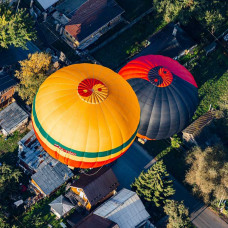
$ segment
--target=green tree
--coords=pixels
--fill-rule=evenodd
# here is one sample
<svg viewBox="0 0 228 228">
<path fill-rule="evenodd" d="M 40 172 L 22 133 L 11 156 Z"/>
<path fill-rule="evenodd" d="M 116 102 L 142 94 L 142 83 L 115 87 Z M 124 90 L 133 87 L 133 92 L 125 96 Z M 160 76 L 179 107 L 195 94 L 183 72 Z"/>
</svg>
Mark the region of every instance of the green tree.
<svg viewBox="0 0 228 228">
<path fill-rule="evenodd" d="M 15 72 L 15 76 L 20 79 L 20 83 L 18 88 L 19 96 L 20 96 L 24 101 L 25 99 L 27 104 L 31 104 L 39 87 L 46 78 L 50 75 L 52 66 L 51 63 L 51 57 L 49 54 L 43 53 L 35 53 L 29 55 L 27 60 L 24 60 L 19 62 L 21 66 L 20 70 Z"/>
<path fill-rule="evenodd" d="M 18 9 L 17 13 L 16 11 L 6 3 L 0 3 L 0 47 L 4 48 L 8 48 L 10 45 L 14 45 L 16 47 L 21 47 L 26 48 L 26 42 L 29 41 L 33 40 L 36 38 L 34 28 L 34 23 L 31 17 L 26 12 L 24 9 Z"/>
<path fill-rule="evenodd" d="M 40 226 L 44 225 L 44 221 L 42 217 L 41 213 L 34 215 L 29 222 L 35 226 L 36 227 L 42 227 Z"/>
<path fill-rule="evenodd" d="M 210 10 L 212 11 L 207 10 L 205 14 L 204 22 L 206 26 L 207 29 L 212 33 L 213 33 L 217 30 L 224 20 L 224 17 L 220 14 L 218 10 Z"/>
<path fill-rule="evenodd" d="M 190 221 L 188 209 L 184 206 L 183 201 L 179 202 L 174 200 L 169 200 L 164 207 L 164 211 L 169 217 L 169 223 L 167 224 L 167 228 L 185 228 L 189 226 L 190 225 Z"/>
<path fill-rule="evenodd" d="M 171 139 L 171 144 L 172 148 L 180 148 L 180 146 L 182 142 L 180 138 L 179 138 L 176 134 L 172 136 Z"/>
<path fill-rule="evenodd" d="M 140 175 L 131 186 L 141 198 L 142 198 L 146 201 L 154 203 L 156 207 L 158 207 L 165 204 L 168 198 L 173 195 L 175 191 L 173 188 L 172 180 L 170 180 L 170 176 L 166 170 L 166 166 L 164 165 L 163 160 L 161 160 L 157 162 L 146 172 L 143 171 Z"/>
<path fill-rule="evenodd" d="M 228 167 L 227 156 L 224 148 L 220 146 L 213 147 L 208 147 L 203 151 L 198 147 L 194 148 L 192 152 L 188 155 L 186 160 L 190 167 L 190 168 L 186 174 L 185 181 L 193 187 L 193 192 L 194 192 L 203 198 L 206 203 L 214 199 L 220 200 L 221 198 L 226 199 L 228 198 Z"/>
<path fill-rule="evenodd" d="M 12 183 L 17 182 L 19 182 L 19 177 L 21 176 L 21 172 L 17 169 L 14 170 L 11 166 L 7 165 L 4 162 L 0 167 L 0 198 L 4 197 L 4 194 L 1 194 L 7 189 L 11 189 L 12 187 Z"/>
<path fill-rule="evenodd" d="M 171 0 L 154 0 L 153 2 L 153 6 L 156 12 L 159 14 L 163 15 L 164 20 L 167 22 L 169 22 L 176 19 L 177 18 L 182 16 L 182 14 L 184 14 L 186 18 L 189 13 L 194 7 L 194 1 L 190 0 L 182 0 L 184 1 L 175 0 L 169 1 Z"/>
</svg>

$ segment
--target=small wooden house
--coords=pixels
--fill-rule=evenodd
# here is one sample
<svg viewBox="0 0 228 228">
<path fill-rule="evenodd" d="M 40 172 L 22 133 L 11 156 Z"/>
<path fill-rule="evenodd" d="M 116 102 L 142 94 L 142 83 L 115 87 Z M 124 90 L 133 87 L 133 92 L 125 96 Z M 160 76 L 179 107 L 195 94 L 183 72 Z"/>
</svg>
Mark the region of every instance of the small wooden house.
<svg viewBox="0 0 228 228">
<path fill-rule="evenodd" d="M 95 205 L 100 202 L 102 202 L 108 198 L 115 194 L 116 190 L 119 185 L 118 181 L 116 177 L 111 168 L 107 167 L 99 168 L 100 169 L 94 169 L 85 174 L 81 174 L 79 179 L 74 182 L 71 186 L 71 191 L 72 191 L 80 198 L 79 202 L 82 201 L 82 203 L 81 204 L 85 206 L 87 210 L 89 210 Z"/>
<path fill-rule="evenodd" d="M 29 115 L 15 102 L 4 108 L 0 113 L 0 122 L 1 132 L 6 136 L 12 133 L 22 126 L 26 124 L 28 121 L 28 119 Z"/>
<path fill-rule="evenodd" d="M 55 164 L 50 163 L 45 165 L 45 166 L 40 169 L 34 174 L 31 177 L 31 183 L 35 188 L 36 189 L 33 189 L 39 191 L 36 193 L 42 193 L 45 197 L 50 195 L 53 193 L 61 186 L 72 177 L 73 177 L 73 174 L 69 168 L 64 164 L 57 161 Z"/>
<path fill-rule="evenodd" d="M 201 116 L 182 131 L 183 135 L 183 140 L 188 144 L 200 145 L 200 141 L 206 142 L 209 136 L 208 130 L 208 126 L 210 125 L 213 120 L 215 116 L 215 113 L 212 111 L 208 111 L 208 112 Z"/>
<path fill-rule="evenodd" d="M 106 218 L 101 217 L 95 214 L 91 213 L 74 226 L 72 227 L 75 228 L 119 228 L 118 224 Z"/>
<path fill-rule="evenodd" d="M 4 107 L 6 105 L 11 102 L 12 99 L 15 91 L 16 84 L 17 84 L 15 80 L 9 75 L 3 71 L 1 72 L 0 73 L 0 108 Z"/>
<path fill-rule="evenodd" d="M 51 211 L 56 215 L 58 219 L 63 217 L 68 214 L 71 210 L 72 208 L 73 210 L 74 206 L 67 198 L 62 195 L 61 195 L 58 197 L 53 201 L 49 204 Z"/>
</svg>

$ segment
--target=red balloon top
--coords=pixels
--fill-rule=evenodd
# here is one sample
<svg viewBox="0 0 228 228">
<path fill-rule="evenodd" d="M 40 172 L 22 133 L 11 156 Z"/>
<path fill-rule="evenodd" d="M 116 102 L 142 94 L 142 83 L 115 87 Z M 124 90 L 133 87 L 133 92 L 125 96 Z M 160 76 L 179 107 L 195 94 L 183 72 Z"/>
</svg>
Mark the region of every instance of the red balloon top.
<svg viewBox="0 0 228 228">
<path fill-rule="evenodd" d="M 153 84 L 158 87 L 164 87 L 168 86 L 172 83 L 173 79 L 173 74 L 184 80 L 197 87 L 197 85 L 194 78 L 190 72 L 183 66 L 178 62 L 168 57 L 163 56 L 159 55 L 148 55 L 146 56 L 142 56 L 135 59 L 131 61 L 120 70 L 119 73 L 122 77 L 126 80 L 133 78 L 141 78 L 145 80 L 149 81 Z M 156 74 L 152 73 L 155 71 L 159 73 L 157 74 L 161 77 L 156 77 Z"/>
</svg>

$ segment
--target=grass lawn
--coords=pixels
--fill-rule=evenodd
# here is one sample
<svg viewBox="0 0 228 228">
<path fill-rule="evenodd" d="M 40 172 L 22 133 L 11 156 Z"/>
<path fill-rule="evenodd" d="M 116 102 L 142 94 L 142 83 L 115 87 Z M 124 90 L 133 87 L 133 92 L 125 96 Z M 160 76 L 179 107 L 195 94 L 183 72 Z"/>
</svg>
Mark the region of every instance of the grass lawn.
<svg viewBox="0 0 228 228">
<path fill-rule="evenodd" d="M 152 34 L 160 29 L 166 25 L 162 24 L 162 20 L 158 17 L 157 17 L 152 14 L 150 14 L 146 16 L 140 21 L 127 30 L 125 31 L 121 34 L 115 39 L 94 53 L 93 54 L 94 57 L 105 66 L 111 68 L 111 69 L 115 69 L 122 65 L 124 63 L 126 63 L 126 61 L 130 56 L 131 55 L 126 53 L 131 47 L 137 43 L 141 43 L 142 41 L 146 40 L 148 36 L 152 35 Z"/>
<path fill-rule="evenodd" d="M 18 159 L 17 155 L 18 153 L 17 149 L 18 147 L 18 141 L 22 138 L 27 134 L 28 130 L 24 131 L 26 132 L 21 133 L 17 131 L 12 134 L 11 136 L 7 137 L 7 140 L 5 140 L 6 138 L 2 136 L 0 136 L 0 162 L 4 162 L 10 165 L 15 166 L 16 163 Z"/>
<path fill-rule="evenodd" d="M 152 5 L 153 1 L 149 0 L 117 0 L 118 4 L 125 10 L 125 12 L 123 16 L 128 20 L 132 20 L 137 17 L 139 16 L 150 8 L 152 7 Z"/>
<path fill-rule="evenodd" d="M 206 56 L 204 51 L 200 51 L 197 58 L 192 62 L 193 67 L 191 67 L 192 69 L 190 70 L 194 77 L 197 83 L 199 90 L 198 89 L 199 95 L 199 105 L 196 111 L 195 115 L 193 119 L 195 119 L 201 115 L 208 111 L 210 104 L 211 104 L 213 108 L 217 108 L 221 94 L 228 89 L 228 71 L 227 73 L 228 65 L 228 56 L 225 55 L 222 48 L 218 48 L 212 53 Z"/>
</svg>

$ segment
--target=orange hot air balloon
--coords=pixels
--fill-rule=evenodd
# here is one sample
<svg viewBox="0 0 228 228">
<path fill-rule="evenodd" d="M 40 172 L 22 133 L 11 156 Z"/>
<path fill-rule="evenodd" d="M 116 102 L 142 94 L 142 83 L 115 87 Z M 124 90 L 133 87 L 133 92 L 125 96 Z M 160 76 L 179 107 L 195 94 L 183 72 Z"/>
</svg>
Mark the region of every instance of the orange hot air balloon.
<svg viewBox="0 0 228 228">
<path fill-rule="evenodd" d="M 120 157 L 130 146 L 133 142 L 136 136 L 140 118 L 140 107 L 136 96 L 130 85 L 118 74 L 107 68 L 99 65 L 89 64 L 76 64 L 61 69 L 48 77 L 40 87 L 34 100 L 32 111 L 32 121 L 34 130 L 39 141 L 43 147 L 49 154 L 63 163 L 72 167 L 89 168 L 99 167 L 109 163 Z"/>
</svg>

